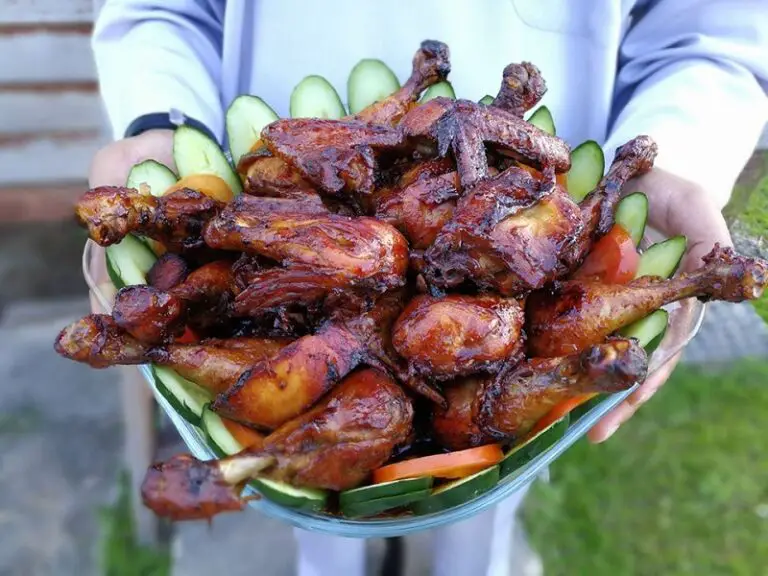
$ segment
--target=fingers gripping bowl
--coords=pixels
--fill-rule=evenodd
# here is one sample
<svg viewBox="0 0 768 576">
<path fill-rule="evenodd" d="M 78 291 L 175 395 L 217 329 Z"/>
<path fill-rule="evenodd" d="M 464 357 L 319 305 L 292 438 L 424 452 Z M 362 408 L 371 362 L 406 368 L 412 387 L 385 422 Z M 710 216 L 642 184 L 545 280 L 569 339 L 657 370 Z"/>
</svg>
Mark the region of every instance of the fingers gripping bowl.
<svg viewBox="0 0 768 576">
<path fill-rule="evenodd" d="M 554 134 L 554 120 L 542 106 L 524 120 L 546 90 L 535 66 L 515 63 L 505 68 L 499 95 L 477 103 L 452 98 L 447 46 L 427 40 L 415 54 L 411 78 L 401 87 L 383 62 L 362 61 L 349 76 L 350 116 L 333 88 L 317 76 L 299 83 L 290 101 L 293 119 L 280 119 L 257 97 L 238 97 L 226 115 L 233 163 L 199 132 L 179 128 L 173 145 L 178 176 L 158 163 L 144 162 L 133 169 L 126 187 L 92 189 L 78 202 L 77 217 L 91 235 L 83 258 L 87 282 L 107 314 L 89 316 L 63 329 L 55 344 L 58 353 L 97 368 L 117 364 L 137 364 L 192 453 L 151 466 L 144 483 L 143 499 L 156 513 L 178 519 L 201 519 L 249 504 L 301 527 L 347 536 L 392 536 L 455 522 L 495 504 L 531 480 L 649 375 L 670 360 L 696 334 L 707 298 L 737 301 L 754 297 L 764 288 L 766 265 L 715 246 L 700 270 L 672 277 L 685 251 L 685 238 L 642 243 L 649 201 L 642 193 L 621 197 L 623 183 L 651 168 L 657 147 L 643 135 L 621 146 L 606 173 L 600 146 L 587 141 L 572 150 Z M 119 291 L 116 297 L 95 284 L 90 263 L 95 244 L 107 247 L 107 268 Z"/>
</svg>

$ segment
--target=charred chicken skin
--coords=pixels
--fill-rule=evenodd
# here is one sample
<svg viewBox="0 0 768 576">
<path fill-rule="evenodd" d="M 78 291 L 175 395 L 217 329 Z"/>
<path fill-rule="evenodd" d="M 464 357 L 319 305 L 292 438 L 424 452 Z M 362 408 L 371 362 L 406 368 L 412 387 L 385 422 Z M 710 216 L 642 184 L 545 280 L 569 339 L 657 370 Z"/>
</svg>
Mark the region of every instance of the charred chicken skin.
<svg viewBox="0 0 768 576">
<path fill-rule="evenodd" d="M 393 330 L 393 344 L 398 353 L 408 360 L 412 371 L 420 375 L 442 380 L 477 372 L 498 370 L 507 362 L 515 362 L 523 349 L 523 311 L 516 300 L 491 295 L 479 296 L 449 295 L 441 298 L 418 296 L 412 299 L 395 324 Z"/>
<path fill-rule="evenodd" d="M 538 67 L 528 62 L 510 64 L 504 68 L 501 86 L 499 92 L 492 102 L 492 106 L 504 109 L 521 119 L 528 110 L 533 108 L 543 97 L 548 89 Z"/>
<path fill-rule="evenodd" d="M 666 304 L 689 297 L 696 297 L 704 301 L 715 299 L 736 302 L 759 298 L 768 283 L 768 263 L 762 260 L 736 255 L 731 248 L 721 248 L 717 245 L 704 259 L 704 265 L 695 271 L 667 280 L 651 277 L 641 277 L 625 285 L 614 285 L 588 281 L 567 281 L 530 295 L 526 304 L 526 327 L 529 353 L 534 356 L 549 357 L 571 354 L 603 341 L 606 337 L 622 327 L 642 318 Z"/>
<path fill-rule="evenodd" d="M 178 252 L 202 247 L 204 243 L 201 236 L 203 224 L 221 208 L 222 204 L 192 189 L 183 189 L 158 197 L 132 188 L 104 186 L 90 190 L 78 200 L 75 211 L 78 221 L 87 228 L 90 238 L 101 246 L 107 246 L 117 243 L 131 232 L 160 241 L 169 251 Z"/>
<path fill-rule="evenodd" d="M 158 515 L 176 520 L 209 519 L 217 513 L 242 509 L 249 499 L 240 496 L 244 481 L 258 476 L 290 483 L 294 485 L 342 490 L 357 486 L 376 468 L 382 465 L 391 455 L 395 447 L 407 439 L 412 429 L 413 407 L 399 386 L 383 372 L 373 369 L 364 369 L 351 374 L 319 404 L 304 414 L 288 422 L 265 438 L 262 447 L 219 460 L 200 461 L 187 454 L 178 455 L 149 469 L 142 485 L 142 501 Z"/>
</svg>

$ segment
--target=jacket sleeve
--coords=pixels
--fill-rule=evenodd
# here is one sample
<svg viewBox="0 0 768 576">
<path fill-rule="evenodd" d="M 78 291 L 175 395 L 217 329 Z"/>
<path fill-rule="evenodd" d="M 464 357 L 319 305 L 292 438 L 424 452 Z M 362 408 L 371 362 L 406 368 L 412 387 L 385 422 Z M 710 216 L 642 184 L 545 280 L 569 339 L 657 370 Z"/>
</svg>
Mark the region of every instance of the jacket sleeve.
<svg viewBox="0 0 768 576">
<path fill-rule="evenodd" d="M 768 119 L 768 2 L 764 0 L 651 0 L 640 4 L 641 13 L 636 15 L 623 41 L 620 54 L 612 123 L 605 146 L 606 160 L 612 160 L 617 146 L 639 134 L 649 134 L 660 145 L 657 166 L 702 186 L 720 208 L 726 204 L 738 175 L 751 154 Z"/>
<path fill-rule="evenodd" d="M 95 22 L 92 43 L 102 95 L 115 139 L 122 138 L 128 125 L 139 116 L 155 113 L 165 113 L 175 109 L 203 124 L 221 141 L 223 130 L 223 114 L 220 93 L 222 34 L 224 2 L 213 0 L 106 0 Z"/>
</svg>

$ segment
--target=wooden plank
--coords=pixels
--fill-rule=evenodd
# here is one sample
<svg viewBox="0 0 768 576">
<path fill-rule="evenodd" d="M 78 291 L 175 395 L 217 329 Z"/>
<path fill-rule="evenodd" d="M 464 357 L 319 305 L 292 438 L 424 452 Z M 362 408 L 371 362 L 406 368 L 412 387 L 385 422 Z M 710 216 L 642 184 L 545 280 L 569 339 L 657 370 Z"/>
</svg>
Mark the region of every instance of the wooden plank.
<svg viewBox="0 0 768 576">
<path fill-rule="evenodd" d="M 84 130 L 98 130 L 106 123 L 99 94 L 75 91 L 64 92 L 44 91 L 22 91 L 4 92 L 0 89 L 0 108 L 3 112 L 3 120 L 0 126 L 0 134 L 10 134 L 53 131 Z"/>
<path fill-rule="evenodd" d="M 96 151 L 108 141 L 108 136 L 97 133 L 87 133 L 73 137 L 65 134 L 36 139 L 16 139 L 6 140 L 0 148 L 0 186 L 25 185 L 33 185 L 61 181 L 81 181 L 86 179 L 92 158 Z"/>
<path fill-rule="evenodd" d="M 0 223 L 41 222 L 67 220 L 73 218 L 74 204 L 87 188 L 87 182 L 83 182 L 57 183 L 46 186 L 40 186 L 0 188 Z"/>
<path fill-rule="evenodd" d="M 35 32 L 12 34 L 0 36 L 0 84 L 47 82 L 81 82 L 94 81 L 96 77 L 95 66 L 91 50 L 89 35 L 81 32 Z"/>
<path fill-rule="evenodd" d="M 78 22 L 87 22 L 93 20 L 93 0 L 0 0 L 0 24 L 35 23 Z"/>
</svg>

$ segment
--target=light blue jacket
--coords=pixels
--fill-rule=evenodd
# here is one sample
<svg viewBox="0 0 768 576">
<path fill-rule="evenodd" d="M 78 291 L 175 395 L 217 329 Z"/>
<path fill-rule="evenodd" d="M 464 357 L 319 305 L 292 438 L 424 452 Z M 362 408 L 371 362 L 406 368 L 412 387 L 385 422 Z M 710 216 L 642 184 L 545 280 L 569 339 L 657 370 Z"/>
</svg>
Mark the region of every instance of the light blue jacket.
<svg viewBox="0 0 768 576">
<path fill-rule="evenodd" d="M 588 138 L 603 142 L 609 162 L 616 146 L 641 133 L 650 135 L 660 144 L 657 165 L 702 185 L 720 206 L 724 205 L 740 171 L 755 146 L 768 117 L 768 0 L 440 0 L 400 1 L 326 0 L 107 0 L 96 23 L 93 43 L 103 96 L 115 138 L 121 137 L 128 124 L 139 115 L 175 108 L 202 122 L 221 138 L 224 130 L 223 114 L 232 98 L 241 93 L 260 94 L 280 115 L 287 115 L 290 91 L 303 76 L 314 73 L 327 77 L 345 100 L 347 74 L 361 57 L 378 57 L 390 65 L 402 81 L 408 76 L 412 54 L 422 39 L 439 39 L 450 45 L 452 64 L 451 80 L 459 97 L 475 99 L 498 90 L 503 66 L 510 62 L 528 60 L 539 66 L 550 89 L 543 102 L 551 108 L 560 134 L 573 146 Z"/>
</svg>

